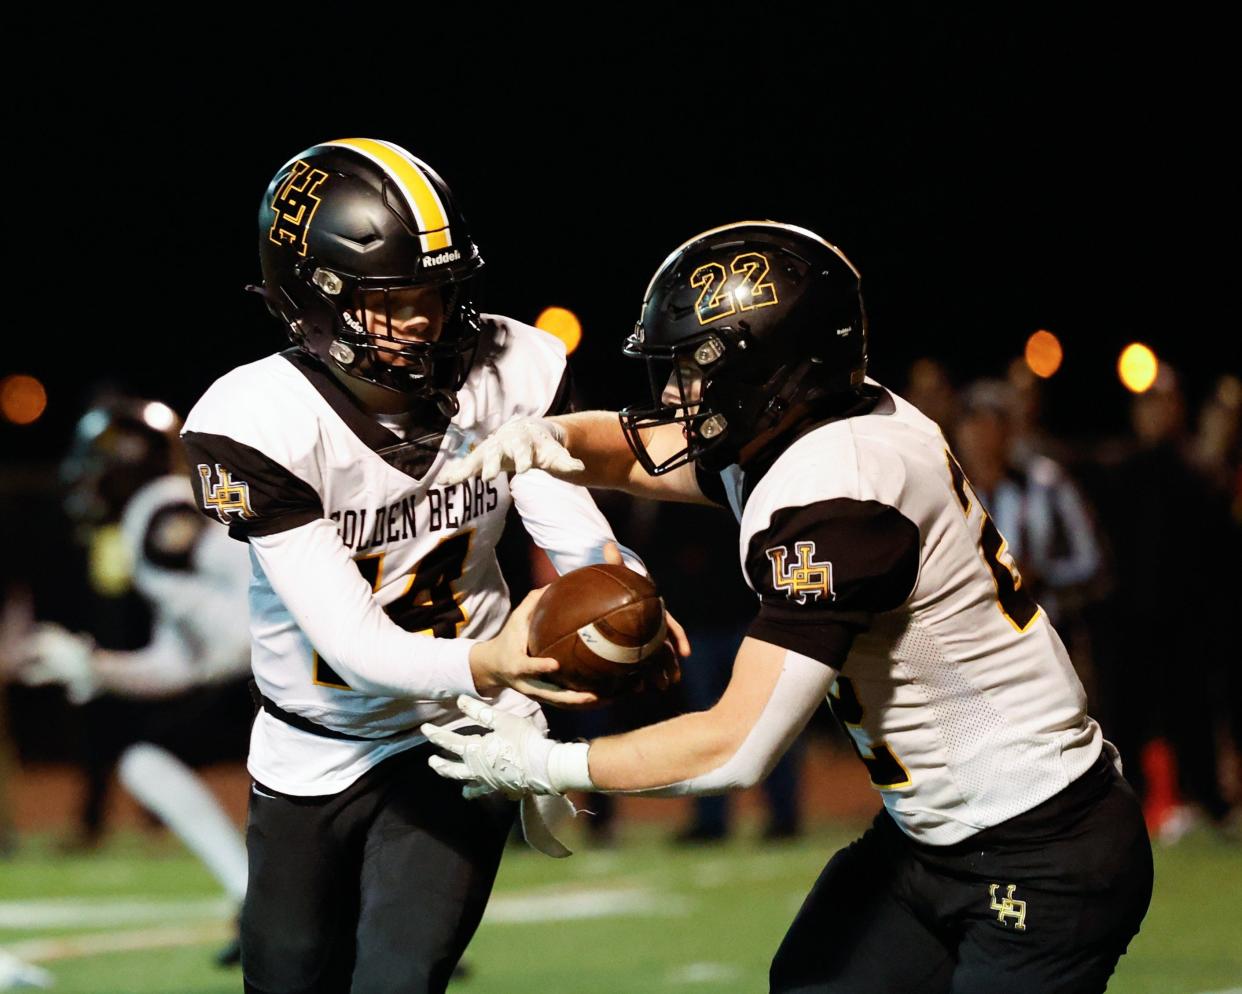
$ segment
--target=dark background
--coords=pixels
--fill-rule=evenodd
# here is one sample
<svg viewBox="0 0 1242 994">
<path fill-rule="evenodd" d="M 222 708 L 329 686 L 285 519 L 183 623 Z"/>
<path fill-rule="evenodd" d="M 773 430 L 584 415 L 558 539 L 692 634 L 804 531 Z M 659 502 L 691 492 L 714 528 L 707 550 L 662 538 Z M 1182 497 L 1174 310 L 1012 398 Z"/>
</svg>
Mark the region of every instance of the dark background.
<svg viewBox="0 0 1242 994">
<path fill-rule="evenodd" d="M 999 373 L 1037 327 L 1055 331 L 1066 347 L 1065 366 L 1050 385 L 1049 419 L 1061 434 L 1099 436 L 1125 427 L 1125 395 L 1113 367 L 1126 341 L 1145 340 L 1181 370 L 1193 400 L 1220 371 L 1239 368 L 1234 73 L 1223 26 L 1184 15 L 1175 22 L 1099 15 L 934 10 L 923 4 L 885 13 L 825 5 L 763 7 L 720 4 L 708 8 L 586 5 L 500 16 L 484 6 L 396 21 L 361 8 L 323 12 L 276 7 L 178 26 L 113 21 L 15 24 L 10 38 L 9 243 L 9 318 L 0 373 L 32 372 L 48 386 L 48 412 L 30 428 L 0 424 L 0 467 L 54 463 L 93 384 L 104 381 L 187 409 L 217 375 L 282 346 L 282 331 L 240 287 L 257 278 L 255 211 L 269 178 L 286 158 L 323 139 L 359 135 L 394 140 L 435 166 L 458 194 L 488 263 L 483 306 L 530 322 L 548 304 L 566 305 L 582 316 L 586 339 L 572 361 L 586 402 L 612 406 L 641 398 L 642 372 L 618 353 L 650 275 L 670 249 L 698 230 L 740 218 L 775 218 L 808 226 L 844 248 L 861 270 L 872 324 L 872 375 L 900 390 L 908 362 L 922 354 L 944 358 L 960 379 Z"/>
</svg>

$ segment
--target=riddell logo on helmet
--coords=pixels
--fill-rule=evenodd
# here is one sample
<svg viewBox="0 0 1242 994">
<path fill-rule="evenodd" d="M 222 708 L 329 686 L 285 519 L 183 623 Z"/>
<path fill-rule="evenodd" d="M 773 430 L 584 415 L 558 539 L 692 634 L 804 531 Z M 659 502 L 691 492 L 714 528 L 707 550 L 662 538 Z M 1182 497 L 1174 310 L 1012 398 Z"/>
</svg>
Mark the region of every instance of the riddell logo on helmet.
<svg viewBox="0 0 1242 994">
<path fill-rule="evenodd" d="M 359 334 L 365 334 L 365 329 L 362 324 L 347 311 L 342 311 L 342 317 L 344 322 L 350 329 Z"/>
<path fill-rule="evenodd" d="M 442 252 L 436 255 L 424 256 L 422 262 L 423 267 L 435 266 L 459 260 L 461 258 L 461 254 L 459 250 L 454 249 L 448 251 Z"/>
</svg>

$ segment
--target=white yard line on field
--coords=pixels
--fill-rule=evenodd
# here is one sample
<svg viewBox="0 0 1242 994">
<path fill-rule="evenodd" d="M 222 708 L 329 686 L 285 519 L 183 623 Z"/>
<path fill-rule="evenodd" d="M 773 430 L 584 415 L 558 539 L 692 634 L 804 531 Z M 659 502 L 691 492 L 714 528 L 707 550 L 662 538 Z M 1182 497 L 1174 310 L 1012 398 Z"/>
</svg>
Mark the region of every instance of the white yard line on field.
<svg viewBox="0 0 1242 994">
<path fill-rule="evenodd" d="M 0 928 L 31 930 L 62 928 L 95 928 L 148 924 L 152 927 L 25 940 L 5 945 L 1 950 L 28 962 L 40 962 L 118 952 L 192 945 L 225 940 L 233 934 L 232 919 L 235 911 L 227 900 L 171 901 L 130 898 L 114 900 L 72 899 L 0 902 Z M 664 917 L 689 915 L 692 905 L 684 898 L 640 887 L 617 889 L 557 886 L 495 895 L 487 908 L 486 921 L 494 925 L 522 924 L 630 916 Z"/>
<path fill-rule="evenodd" d="M 52 900 L 12 901 L 0 902 L 0 928 L 25 931 L 65 928 L 103 928 L 146 923 L 162 923 L 233 917 L 237 911 L 226 899 L 214 898 L 189 901 L 131 897 L 122 899 L 70 898 Z"/>
<path fill-rule="evenodd" d="M 484 922 L 494 924 L 518 924 L 611 917 L 639 916 L 682 917 L 690 912 L 689 902 L 682 898 L 641 888 L 610 890 L 595 888 L 572 889 L 562 889 L 552 893 L 512 893 L 493 896 L 485 914 Z"/>
<path fill-rule="evenodd" d="M 742 971 L 732 964 L 714 962 L 697 962 L 680 966 L 670 971 L 667 977 L 668 982 L 676 984 L 709 983 L 720 983 L 737 979 Z"/>
<path fill-rule="evenodd" d="M 44 962 L 114 953 L 177 947 L 224 941 L 234 935 L 234 926 L 222 921 L 207 924 L 153 928 L 122 932 L 112 932 L 29 940 L 5 946 L 2 950 L 28 962 Z"/>
</svg>

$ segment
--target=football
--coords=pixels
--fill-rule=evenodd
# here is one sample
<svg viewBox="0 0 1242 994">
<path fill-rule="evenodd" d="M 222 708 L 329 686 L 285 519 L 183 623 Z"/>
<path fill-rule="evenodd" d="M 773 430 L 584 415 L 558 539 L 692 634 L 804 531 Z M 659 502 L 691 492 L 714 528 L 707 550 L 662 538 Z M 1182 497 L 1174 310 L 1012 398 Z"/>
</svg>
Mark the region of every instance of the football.
<svg viewBox="0 0 1242 994">
<path fill-rule="evenodd" d="M 594 692 L 603 700 L 622 696 L 639 688 L 644 678 L 666 663 L 669 652 L 663 602 L 652 580 L 621 565 L 595 564 L 566 573 L 549 585 L 533 610 L 527 647 L 531 655 L 556 658 L 561 668 L 548 679 L 566 689 Z"/>
</svg>

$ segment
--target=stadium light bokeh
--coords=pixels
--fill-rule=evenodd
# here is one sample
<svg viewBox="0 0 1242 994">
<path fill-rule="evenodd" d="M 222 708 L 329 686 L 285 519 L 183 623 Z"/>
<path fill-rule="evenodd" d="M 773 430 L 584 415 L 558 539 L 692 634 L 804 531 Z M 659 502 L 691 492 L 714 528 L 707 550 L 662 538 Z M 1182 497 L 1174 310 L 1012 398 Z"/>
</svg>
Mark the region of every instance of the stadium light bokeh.
<svg viewBox="0 0 1242 994">
<path fill-rule="evenodd" d="M 1124 386 L 1133 393 L 1140 394 L 1146 392 L 1155 382 L 1159 369 L 1159 363 L 1155 354 L 1149 347 L 1141 343 L 1136 342 L 1127 345 L 1120 354 L 1117 366 L 1119 376 Z"/>
<path fill-rule="evenodd" d="M 47 393 L 42 383 L 35 377 L 23 374 L 12 374 L 0 381 L 0 413 L 9 422 L 18 425 L 31 425 L 40 418 L 46 409 L 47 403 Z"/>
<path fill-rule="evenodd" d="M 1041 329 L 1033 333 L 1027 340 L 1024 352 L 1025 364 L 1034 374 L 1042 379 L 1050 378 L 1059 370 L 1063 359 L 1063 350 L 1059 340 L 1052 332 Z"/>
<path fill-rule="evenodd" d="M 540 313 L 535 322 L 536 327 L 553 334 L 565 344 L 567 354 L 572 354 L 581 342 L 582 336 L 581 320 L 571 311 L 563 307 L 553 306 L 546 308 Z"/>
</svg>

